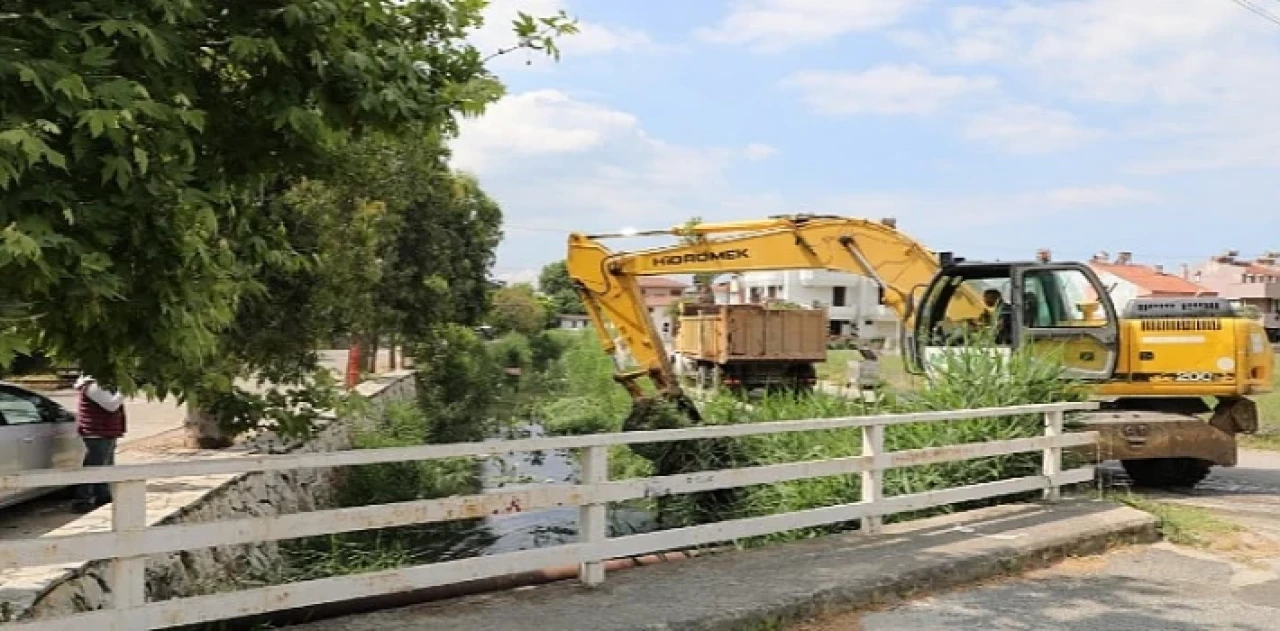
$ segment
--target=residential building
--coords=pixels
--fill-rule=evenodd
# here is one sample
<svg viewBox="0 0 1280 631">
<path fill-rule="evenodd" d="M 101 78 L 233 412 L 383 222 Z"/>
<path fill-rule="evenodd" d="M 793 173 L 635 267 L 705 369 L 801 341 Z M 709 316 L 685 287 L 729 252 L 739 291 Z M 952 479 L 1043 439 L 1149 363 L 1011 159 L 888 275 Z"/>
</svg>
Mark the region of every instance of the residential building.
<svg viewBox="0 0 1280 631">
<path fill-rule="evenodd" d="M 673 341 L 675 317 L 671 314 L 671 306 L 682 298 L 689 288 L 688 284 L 669 278 L 650 276 L 643 276 L 636 279 L 640 288 L 650 317 L 664 344 L 670 345 Z"/>
<path fill-rule="evenodd" d="M 557 317 L 557 328 L 564 330 L 584 330 L 591 326 L 588 316 L 577 314 L 559 314 Z"/>
<path fill-rule="evenodd" d="M 1132 300 L 1140 297 L 1181 296 L 1217 296 L 1216 291 L 1177 275 L 1166 273 L 1162 265 L 1143 265 L 1132 262 L 1132 252 L 1121 252 L 1112 260 L 1106 252 L 1101 252 L 1093 257 L 1088 263 L 1105 286 L 1109 288 L 1111 299 L 1118 311 L 1123 312 Z"/>
<path fill-rule="evenodd" d="M 1237 306 L 1255 311 L 1262 325 L 1268 329 L 1273 339 L 1280 337 L 1280 252 L 1268 252 L 1254 259 L 1240 259 L 1239 251 L 1230 250 L 1195 267 L 1188 267 L 1184 272 L 1189 280 L 1196 282 L 1214 290 Z"/>
<path fill-rule="evenodd" d="M 865 340 L 882 343 L 886 349 L 896 348 L 899 326 L 896 314 L 878 303 L 878 290 L 873 281 L 862 276 L 824 270 L 787 270 L 774 272 L 749 272 L 734 276 L 728 281 L 716 285 L 715 297 L 718 303 L 759 303 L 771 300 L 778 300 L 809 307 L 824 307 L 828 309 L 829 335 L 856 335 Z"/>
</svg>

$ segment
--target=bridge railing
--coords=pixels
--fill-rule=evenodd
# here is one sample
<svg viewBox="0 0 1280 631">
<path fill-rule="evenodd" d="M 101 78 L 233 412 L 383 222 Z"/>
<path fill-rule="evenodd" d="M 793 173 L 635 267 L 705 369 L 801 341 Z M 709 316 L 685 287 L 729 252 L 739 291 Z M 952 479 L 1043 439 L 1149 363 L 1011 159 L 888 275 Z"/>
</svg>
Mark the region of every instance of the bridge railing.
<svg viewBox="0 0 1280 631">
<path fill-rule="evenodd" d="M 859 519 L 866 532 L 878 532 L 883 516 L 991 497 L 1038 491 L 1050 500 L 1058 498 L 1060 486 L 1093 480 L 1093 466 L 1063 471 L 1062 449 L 1096 444 L 1097 432 L 1063 433 L 1065 412 L 1097 408 L 1096 403 L 1055 403 L 1023 406 L 773 422 L 561 437 L 546 437 L 335 452 L 210 459 L 65 470 L 43 470 L 0 476 L 0 490 L 106 482 L 114 488 L 113 527 L 110 531 L 0 542 L 0 569 L 110 559 L 107 581 L 113 599 L 110 608 L 58 618 L 8 624 L 14 631 L 45 630 L 81 631 L 98 626 L 132 630 L 198 624 L 578 563 L 582 583 L 595 586 L 604 580 L 604 561 Z M 146 601 L 145 564 L 147 556 L 209 547 L 246 544 L 566 507 L 580 507 L 579 540 L 571 544 L 230 592 L 152 602 Z M 147 527 L 144 514 L 148 480 L 204 475 L 231 474 L 497 455 L 548 450 L 583 450 L 581 478 L 574 484 L 543 484 L 484 494 L 199 523 Z M 619 537 L 608 537 L 605 510 L 610 502 L 849 474 L 862 474 L 860 502 Z M 615 446 L 853 428 L 862 428 L 862 453 L 858 456 L 612 481 L 608 477 L 608 448 Z M 886 470 L 1035 451 L 1043 452 L 1042 474 L 884 498 L 883 474 Z M 1043 436 L 885 452 L 884 431 L 888 426 L 1043 414 Z"/>
</svg>

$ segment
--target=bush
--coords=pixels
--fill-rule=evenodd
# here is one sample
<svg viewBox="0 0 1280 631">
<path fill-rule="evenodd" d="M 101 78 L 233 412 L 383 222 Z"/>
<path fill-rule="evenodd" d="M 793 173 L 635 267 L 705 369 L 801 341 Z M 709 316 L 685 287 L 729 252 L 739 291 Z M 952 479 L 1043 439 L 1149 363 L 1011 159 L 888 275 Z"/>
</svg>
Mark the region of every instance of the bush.
<svg viewBox="0 0 1280 631">
<path fill-rule="evenodd" d="M 563 352 L 571 344 L 571 339 L 566 337 L 564 333 L 558 333 L 551 331 L 543 331 L 529 338 L 529 345 L 531 353 L 531 367 L 536 372 L 545 372 L 561 357 Z"/>
<path fill-rule="evenodd" d="M 498 400 L 503 378 L 502 369 L 490 353 L 486 344 L 469 328 L 458 325 L 447 325 L 436 328 L 430 337 L 419 344 L 415 353 L 419 406 L 426 416 L 432 442 L 481 441 L 496 431 L 496 423 L 490 414 L 492 405 Z"/>
<path fill-rule="evenodd" d="M 481 519 L 471 519 L 313 537 L 289 542 L 283 545 L 289 563 L 281 570 L 286 581 L 305 580 L 400 567 L 420 563 L 440 561 L 472 549 L 481 550 L 492 541 L 493 535 L 479 526 Z M 439 498 L 454 495 L 480 493 L 481 487 L 477 462 L 469 457 L 439 460 L 397 462 L 354 466 L 345 470 L 335 501 L 341 507 L 348 507 Z M 386 408 L 385 415 L 373 424 L 353 431 L 353 447 L 361 449 L 413 446 L 436 441 L 431 433 L 432 424 L 423 410 L 413 403 L 394 403 Z"/>
<path fill-rule="evenodd" d="M 986 407 L 1082 400 L 1085 391 L 1078 384 L 1061 378 L 1061 364 L 1055 357 L 1037 357 L 1025 352 L 1003 354 L 983 340 L 943 355 L 934 380 L 918 391 L 899 393 L 888 391 L 877 405 L 824 394 L 799 395 L 777 394 L 752 402 L 749 408 L 735 397 L 721 393 L 701 405 L 704 423 L 723 424 Z M 628 450 L 634 462 L 635 454 L 643 455 L 658 473 L 753 466 L 809 460 L 856 456 L 861 453 L 861 429 L 801 432 L 716 441 L 702 441 Z M 540 415 L 550 433 L 571 434 L 620 431 L 631 404 L 630 397 L 612 380 L 613 364 L 588 335 L 564 351 L 565 384 L 559 398 L 541 406 Z M 752 487 L 733 494 L 689 495 L 670 498 L 663 520 L 684 524 L 770 514 L 860 501 L 860 475 L 847 475 Z M 1040 468 L 1039 452 L 893 470 L 885 474 L 885 496 L 914 493 L 1036 474 Z M 1019 417 L 986 418 L 956 422 L 901 425 L 885 429 L 885 448 L 893 451 L 1035 436 L 1042 434 L 1042 419 L 1038 414 Z M 773 538 L 802 536 L 807 533 L 779 534 Z M 630 465 L 632 473 L 644 470 Z"/>
<path fill-rule="evenodd" d="M 522 334 L 511 331 L 489 345 L 489 352 L 492 358 L 504 368 L 517 368 L 523 370 L 530 369 L 532 362 L 531 339 Z"/>
<path fill-rule="evenodd" d="M 476 462 L 467 458 L 454 459 L 398 462 L 356 466 L 351 468 L 340 487 L 337 501 L 340 506 L 353 506 L 438 498 L 451 495 L 476 493 L 480 491 Z M 368 449 L 413 446 L 435 442 L 427 415 L 418 407 L 410 403 L 396 403 L 388 406 L 384 417 L 371 427 L 353 431 L 353 448 Z"/>
<path fill-rule="evenodd" d="M 1054 358 L 1036 357 L 1028 353 L 1000 354 L 990 347 L 971 346 L 944 357 L 940 372 L 925 390 L 889 397 L 869 411 L 859 402 L 821 395 L 805 397 L 767 397 L 748 412 L 723 395 L 708 403 L 704 413 L 709 422 L 731 423 L 938 410 L 952 410 L 1082 400 L 1085 392 L 1075 382 L 1061 378 L 1061 364 Z M 1038 474 L 1042 463 L 1039 451 L 956 462 L 896 469 L 884 473 L 885 497 L 981 483 Z M 894 451 L 1031 437 L 1043 434 L 1043 417 L 1032 415 L 889 426 L 885 431 L 885 450 Z M 856 502 L 861 498 L 860 475 L 845 475 L 760 486 L 747 489 L 738 505 L 715 517 L 719 519 L 771 514 Z M 737 438 L 734 452 L 740 460 L 735 467 L 856 456 L 861 454 L 861 429 L 852 429 Z M 807 532 L 774 534 L 770 539 L 806 536 Z M 952 509 L 943 508 L 922 512 L 935 513 Z M 902 520 L 919 514 L 895 516 Z M 990 499 L 973 505 L 995 503 Z"/>
</svg>

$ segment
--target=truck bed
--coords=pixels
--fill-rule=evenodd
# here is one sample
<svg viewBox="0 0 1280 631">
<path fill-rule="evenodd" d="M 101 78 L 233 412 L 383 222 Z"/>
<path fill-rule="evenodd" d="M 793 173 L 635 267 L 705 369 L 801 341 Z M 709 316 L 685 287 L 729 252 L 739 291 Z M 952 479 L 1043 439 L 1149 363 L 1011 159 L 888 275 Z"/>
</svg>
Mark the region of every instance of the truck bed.
<svg viewBox="0 0 1280 631">
<path fill-rule="evenodd" d="M 679 318 L 679 328 L 675 343 L 675 352 L 690 359 L 721 364 L 732 362 L 825 362 L 828 321 L 826 309 L 771 309 L 755 304 L 737 305 L 696 305 Z"/>
</svg>

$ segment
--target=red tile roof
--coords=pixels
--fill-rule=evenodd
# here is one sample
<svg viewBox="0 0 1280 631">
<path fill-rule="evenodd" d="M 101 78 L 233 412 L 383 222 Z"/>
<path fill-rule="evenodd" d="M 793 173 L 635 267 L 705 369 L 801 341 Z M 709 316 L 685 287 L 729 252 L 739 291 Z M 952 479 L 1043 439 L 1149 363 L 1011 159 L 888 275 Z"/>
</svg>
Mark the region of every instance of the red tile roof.
<svg viewBox="0 0 1280 631">
<path fill-rule="evenodd" d="M 1266 265 L 1258 261 L 1227 259 L 1218 257 L 1211 260 L 1214 264 L 1233 267 L 1238 269 L 1241 274 L 1251 274 L 1265 276 L 1280 276 L 1280 265 Z"/>
<path fill-rule="evenodd" d="M 659 288 L 682 289 L 688 287 L 687 284 L 670 278 L 655 276 L 642 276 L 637 279 L 638 285 L 643 288 Z"/>
<path fill-rule="evenodd" d="M 1266 266 L 1254 263 L 1245 264 L 1239 266 L 1243 268 L 1243 273 L 1264 276 L 1280 276 L 1280 267 L 1276 267 Z"/>
<path fill-rule="evenodd" d="M 665 295 L 650 295 L 645 297 L 645 305 L 650 308 L 665 307 L 670 305 L 681 299 L 681 296 Z"/>
<path fill-rule="evenodd" d="M 1186 295 L 1217 296 L 1216 292 L 1181 277 L 1161 272 L 1147 266 L 1132 264 L 1121 264 L 1090 262 L 1090 266 L 1100 271 L 1105 271 L 1133 284 L 1146 292 L 1142 295 Z"/>
</svg>

